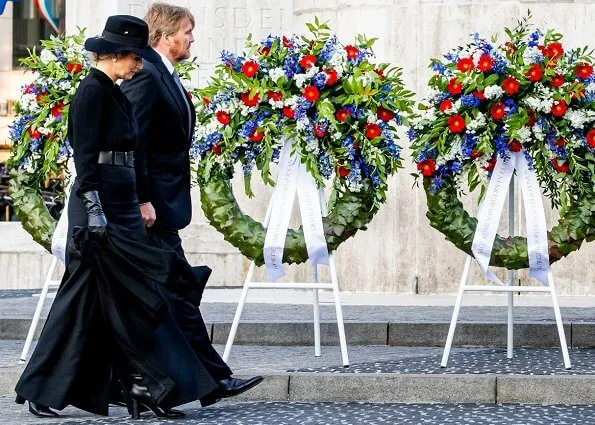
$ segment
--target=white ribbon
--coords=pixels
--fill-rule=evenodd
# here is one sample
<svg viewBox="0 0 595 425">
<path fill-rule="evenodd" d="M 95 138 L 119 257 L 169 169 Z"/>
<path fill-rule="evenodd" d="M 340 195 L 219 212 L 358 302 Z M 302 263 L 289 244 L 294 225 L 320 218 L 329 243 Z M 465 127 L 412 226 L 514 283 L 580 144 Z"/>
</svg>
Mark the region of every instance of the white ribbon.
<svg viewBox="0 0 595 425">
<path fill-rule="evenodd" d="M 71 171 L 69 182 L 64 192 L 65 193 L 64 206 L 51 240 L 51 253 L 59 259 L 63 263 L 65 263 L 68 227 L 68 208 L 69 200 L 72 184 L 76 176 L 76 170 L 74 165 L 74 161 L 70 159 L 67 164 L 67 170 Z"/>
<path fill-rule="evenodd" d="M 534 171 L 530 170 L 523 152 L 511 153 L 505 158 L 499 156 L 478 213 L 478 222 L 472 245 L 472 251 L 482 270 L 490 280 L 501 285 L 505 285 L 488 269 L 492 250 L 504 204 L 508 193 L 509 183 L 516 169 L 520 181 L 525 211 L 530 272 L 530 276 L 538 280 L 544 285 L 548 285 L 548 276 L 550 269 L 547 230 L 540 188 Z"/>
<path fill-rule="evenodd" d="M 329 264 L 328 252 L 323 230 L 319 193 L 314 180 L 299 159 L 297 154 L 291 155 L 291 140 L 286 140 L 281 152 L 279 173 L 273 197 L 271 213 L 266 235 L 263 253 L 269 281 L 275 281 L 286 274 L 283 265 L 283 252 L 296 192 L 297 190 L 300 212 L 309 259 L 312 264 Z"/>
</svg>

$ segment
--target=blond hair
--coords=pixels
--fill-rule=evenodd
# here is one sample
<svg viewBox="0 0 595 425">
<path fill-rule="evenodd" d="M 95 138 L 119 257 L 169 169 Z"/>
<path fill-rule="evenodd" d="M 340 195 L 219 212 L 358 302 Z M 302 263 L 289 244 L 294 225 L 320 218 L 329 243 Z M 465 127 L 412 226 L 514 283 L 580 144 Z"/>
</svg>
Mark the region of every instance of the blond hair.
<svg viewBox="0 0 595 425">
<path fill-rule="evenodd" d="M 194 17 L 188 8 L 162 3 L 153 3 L 147 12 L 144 18 L 148 25 L 149 29 L 149 43 L 151 47 L 155 47 L 162 36 L 169 36 L 175 34 L 179 29 L 181 21 L 185 18 L 188 18 L 194 28 L 195 22 Z"/>
</svg>

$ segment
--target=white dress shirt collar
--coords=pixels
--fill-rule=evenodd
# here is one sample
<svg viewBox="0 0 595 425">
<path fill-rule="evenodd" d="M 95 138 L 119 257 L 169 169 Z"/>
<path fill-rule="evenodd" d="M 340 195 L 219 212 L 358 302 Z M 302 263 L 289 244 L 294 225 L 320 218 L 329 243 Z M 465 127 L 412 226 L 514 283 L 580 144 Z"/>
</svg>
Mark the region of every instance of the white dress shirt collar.
<svg viewBox="0 0 595 425">
<path fill-rule="evenodd" d="M 166 56 L 156 49 L 154 49 L 161 57 L 163 62 L 165 66 L 172 75 L 174 71 L 175 70 L 173 65 L 170 61 Z"/>
</svg>

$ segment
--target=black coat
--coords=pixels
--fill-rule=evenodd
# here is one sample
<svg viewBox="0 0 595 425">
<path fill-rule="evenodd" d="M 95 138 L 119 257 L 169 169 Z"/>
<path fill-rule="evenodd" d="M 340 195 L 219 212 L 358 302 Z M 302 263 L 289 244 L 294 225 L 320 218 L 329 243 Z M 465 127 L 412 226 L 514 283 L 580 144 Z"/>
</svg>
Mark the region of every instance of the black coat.
<svg viewBox="0 0 595 425">
<path fill-rule="evenodd" d="M 162 407 L 172 407 L 195 400 L 215 390 L 218 384 L 210 377 L 177 326 L 159 291 L 175 291 L 196 286 L 196 282 L 179 286 L 180 277 L 192 281 L 194 277 L 187 263 L 170 250 L 125 237 L 116 226 L 108 225 L 108 239 L 100 244 L 90 239 L 86 227 L 76 232 L 69 247 L 68 268 L 34 352 L 16 387 L 17 394 L 25 399 L 61 410 L 69 404 L 93 413 L 108 415 L 108 387 L 114 364 L 126 358 L 144 377 L 151 394 Z"/>
<path fill-rule="evenodd" d="M 135 116 L 139 126 L 140 145 L 135 154 L 137 177 L 137 190 L 140 203 L 151 202 L 156 212 L 156 221 L 154 225 L 178 230 L 187 226 L 191 220 L 190 175 L 190 162 L 189 153 L 195 121 L 195 111 L 191 101 L 183 96 L 170 73 L 163 63 L 151 63 L 143 60 L 143 68 L 130 80 L 122 82 L 121 89 L 132 104 Z M 190 113 L 191 125 L 188 129 L 188 113 Z"/>
</svg>

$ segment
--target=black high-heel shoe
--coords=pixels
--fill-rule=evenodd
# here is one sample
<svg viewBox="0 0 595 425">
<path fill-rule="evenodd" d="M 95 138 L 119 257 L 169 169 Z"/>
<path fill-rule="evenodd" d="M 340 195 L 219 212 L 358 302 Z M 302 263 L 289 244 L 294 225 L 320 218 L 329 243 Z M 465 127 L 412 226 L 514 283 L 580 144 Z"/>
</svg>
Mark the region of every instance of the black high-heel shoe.
<svg viewBox="0 0 595 425">
<path fill-rule="evenodd" d="M 52 418 L 59 417 L 59 414 L 51 410 L 49 407 L 29 401 L 28 405 L 28 409 L 30 413 L 36 416 L 41 417 L 47 417 Z M 24 404 L 26 400 L 22 397 L 17 394 L 15 401 L 18 404 Z"/>
<path fill-rule="evenodd" d="M 173 409 L 163 408 L 157 405 L 152 398 L 151 395 L 146 386 L 137 383 L 133 383 L 131 389 L 130 395 L 131 403 L 131 415 L 132 419 L 140 419 L 141 407 L 145 410 L 151 410 L 155 416 L 161 418 L 169 418 L 174 419 L 186 416 L 183 412 Z"/>
</svg>

